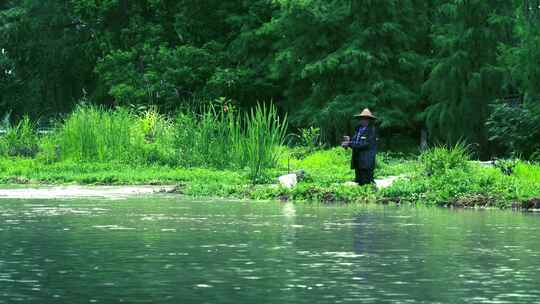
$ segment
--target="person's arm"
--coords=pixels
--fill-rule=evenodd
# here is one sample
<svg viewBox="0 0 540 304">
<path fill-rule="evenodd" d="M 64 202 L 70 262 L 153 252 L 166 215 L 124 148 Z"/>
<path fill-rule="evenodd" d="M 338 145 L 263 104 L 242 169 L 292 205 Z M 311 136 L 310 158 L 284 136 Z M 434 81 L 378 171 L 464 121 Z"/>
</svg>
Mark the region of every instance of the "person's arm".
<svg viewBox="0 0 540 304">
<path fill-rule="evenodd" d="M 350 147 L 355 149 L 364 150 L 368 149 L 371 143 L 370 142 L 371 132 L 367 131 L 368 132 L 365 132 L 359 136 L 355 135 L 352 140 L 349 144 L 349 148 Z"/>
</svg>

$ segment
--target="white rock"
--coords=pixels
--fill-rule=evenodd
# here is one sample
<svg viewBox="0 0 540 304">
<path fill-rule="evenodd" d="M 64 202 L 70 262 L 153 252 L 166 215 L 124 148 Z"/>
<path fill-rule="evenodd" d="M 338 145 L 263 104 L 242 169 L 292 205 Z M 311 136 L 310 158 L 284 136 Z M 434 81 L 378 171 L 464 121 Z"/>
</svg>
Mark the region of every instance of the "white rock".
<svg viewBox="0 0 540 304">
<path fill-rule="evenodd" d="M 284 175 L 279 177 L 279 181 L 281 186 L 285 188 L 291 189 L 297 185 L 297 175 L 295 174 L 287 174 L 289 175 Z"/>
<path fill-rule="evenodd" d="M 405 175 L 401 175 L 399 176 L 394 176 L 386 177 L 382 179 L 376 179 L 375 182 L 376 186 L 378 189 L 382 189 L 390 187 L 395 181 L 401 178 L 405 178 L 407 176 Z M 350 181 L 348 182 L 343 183 L 343 186 L 353 187 L 359 185 L 355 182 Z"/>
<path fill-rule="evenodd" d="M 390 187 L 395 181 L 401 178 L 404 178 L 405 176 L 406 175 L 402 175 L 398 176 L 394 176 L 386 177 L 382 179 L 376 179 L 375 182 L 378 189 L 382 189 Z"/>
</svg>

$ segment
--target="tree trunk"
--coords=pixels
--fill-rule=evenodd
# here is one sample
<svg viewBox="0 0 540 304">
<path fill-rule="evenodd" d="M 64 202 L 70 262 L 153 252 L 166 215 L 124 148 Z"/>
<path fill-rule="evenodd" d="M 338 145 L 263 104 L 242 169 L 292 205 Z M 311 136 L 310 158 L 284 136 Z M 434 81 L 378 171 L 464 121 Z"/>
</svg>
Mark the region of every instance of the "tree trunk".
<svg viewBox="0 0 540 304">
<path fill-rule="evenodd" d="M 420 145 L 420 150 L 423 151 L 427 149 L 428 147 L 428 135 L 427 130 L 424 126 L 421 130 Z"/>
</svg>

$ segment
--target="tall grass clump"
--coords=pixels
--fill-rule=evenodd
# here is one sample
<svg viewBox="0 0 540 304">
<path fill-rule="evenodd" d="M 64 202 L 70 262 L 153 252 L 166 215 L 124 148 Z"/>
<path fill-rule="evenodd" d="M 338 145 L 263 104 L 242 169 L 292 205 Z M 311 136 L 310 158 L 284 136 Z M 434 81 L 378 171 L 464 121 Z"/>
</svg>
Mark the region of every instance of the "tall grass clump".
<svg viewBox="0 0 540 304">
<path fill-rule="evenodd" d="M 232 107 L 207 106 L 203 111 L 180 113 L 173 119 L 160 113 L 154 108 L 131 110 L 124 108 L 108 109 L 96 106 L 82 104 L 63 120 L 58 122 L 53 132 L 39 140 L 35 128 L 28 118 L 23 119 L 17 126 L 8 128 L 5 136 L 0 139 L 0 147 L 4 154 L 30 156 L 35 156 L 41 146 L 40 158 L 48 163 L 62 161 L 139 164 L 155 164 L 188 167 L 211 167 L 221 169 L 231 169 L 246 170 L 253 182 L 259 180 L 266 170 L 277 165 L 280 148 L 284 143 L 287 126 L 286 117 L 282 119 L 278 116 L 275 106 L 258 105 L 250 111 L 243 113 L 237 111 Z"/>
<path fill-rule="evenodd" d="M 443 175 L 447 173 L 451 170 L 458 169 L 464 170 L 468 169 L 470 157 L 471 156 L 466 145 L 459 143 L 451 147 L 445 146 L 437 146 L 424 151 L 420 156 L 420 160 L 423 166 L 425 174 L 429 176 L 436 175 Z"/>
<path fill-rule="evenodd" d="M 191 113 L 182 113 L 176 116 L 176 143 L 179 154 L 179 162 L 185 166 L 197 166 L 221 168 L 241 169 L 248 168 L 250 179 L 254 182 L 262 176 L 265 169 L 276 166 L 278 158 L 278 147 L 284 143 L 287 126 L 286 117 L 282 119 L 278 116 L 275 106 L 258 105 L 248 112 L 243 114 L 237 111 L 232 107 L 223 108 L 215 106 L 209 106 L 198 115 Z"/>
<path fill-rule="evenodd" d="M 268 108 L 259 104 L 256 108 L 251 110 L 245 117 L 245 135 L 243 145 L 239 149 L 244 149 L 244 160 L 249 170 L 250 179 L 255 183 L 258 177 L 262 176 L 266 168 L 273 167 L 277 164 L 279 156 L 278 151 L 278 147 L 284 144 L 287 128 L 286 117 L 282 120 L 278 117 L 276 108 L 273 105 Z"/>
<path fill-rule="evenodd" d="M 143 140 L 141 132 L 133 132 L 138 122 L 136 117 L 126 109 L 120 108 L 113 110 L 108 110 L 95 106 L 81 105 L 75 109 L 75 111 L 67 117 L 57 131 L 56 138 L 58 144 L 60 148 L 60 156 L 63 160 L 68 159 L 76 161 L 98 161 L 102 162 L 115 161 L 131 161 L 140 156 L 141 156 L 140 144 Z"/>
<path fill-rule="evenodd" d="M 37 125 L 31 121 L 28 116 L 24 116 L 23 119 L 13 126 L 9 121 L 9 117 L 7 115 L 3 122 L 3 126 L 5 133 L 0 139 L 0 152 L 2 155 L 11 156 L 34 157 L 38 153 L 39 147 L 39 138 L 37 132 Z"/>
<path fill-rule="evenodd" d="M 240 167 L 238 159 L 241 158 L 241 151 L 239 151 L 241 137 L 243 137 L 241 123 L 240 114 L 232 111 L 220 111 L 218 107 L 210 105 L 199 114 L 191 112 L 178 114 L 175 121 L 177 130 L 176 137 L 176 144 L 178 151 L 178 159 L 180 165 L 191 167 L 196 166 L 222 168 Z"/>
<path fill-rule="evenodd" d="M 156 163 L 168 165 L 178 165 L 178 151 L 175 145 L 176 130 L 174 125 L 174 121 L 168 117 L 159 113 L 156 108 L 150 108 L 139 113 L 135 118 L 138 122 L 132 128 L 131 132 L 132 140 L 131 145 L 135 147 L 132 149 L 142 154 L 138 158 L 148 163 Z"/>
</svg>

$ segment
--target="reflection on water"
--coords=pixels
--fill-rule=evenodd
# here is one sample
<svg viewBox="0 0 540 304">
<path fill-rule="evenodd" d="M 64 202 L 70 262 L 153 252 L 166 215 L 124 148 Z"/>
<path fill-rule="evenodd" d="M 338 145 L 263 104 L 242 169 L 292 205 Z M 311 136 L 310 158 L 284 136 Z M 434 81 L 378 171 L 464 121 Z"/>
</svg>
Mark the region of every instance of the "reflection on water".
<svg viewBox="0 0 540 304">
<path fill-rule="evenodd" d="M 533 215 L 504 212 L 483 212 L 381 207 L 331 207 L 262 203 L 192 202 L 171 198 L 160 198 L 155 200 L 101 201 L 1 201 L 0 210 L 0 303 L 155 303 L 320 303 L 540 303 L 538 284 L 540 277 L 540 218 Z"/>
</svg>

